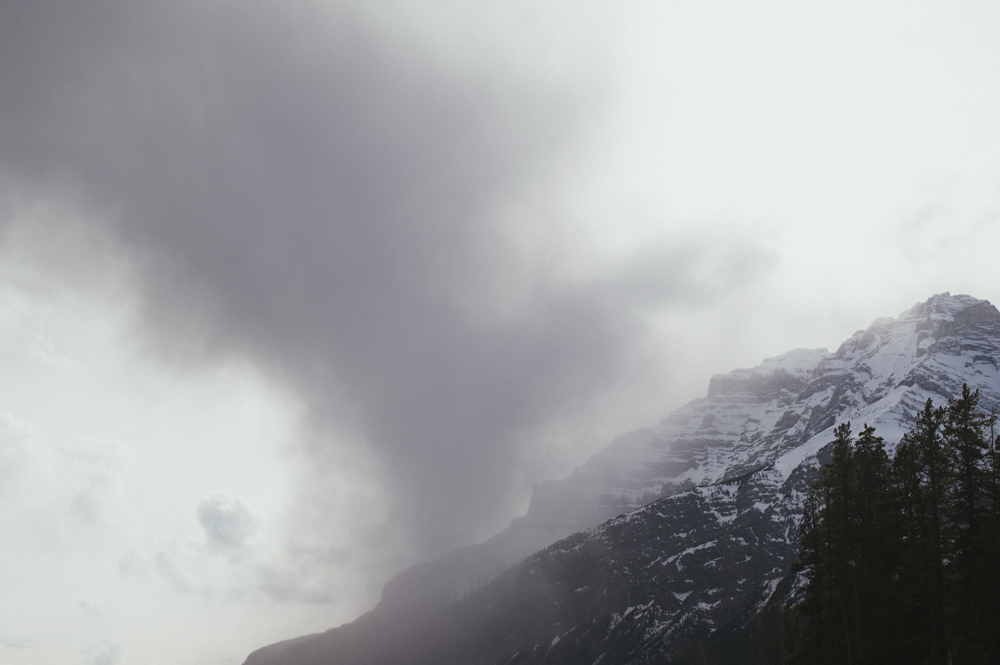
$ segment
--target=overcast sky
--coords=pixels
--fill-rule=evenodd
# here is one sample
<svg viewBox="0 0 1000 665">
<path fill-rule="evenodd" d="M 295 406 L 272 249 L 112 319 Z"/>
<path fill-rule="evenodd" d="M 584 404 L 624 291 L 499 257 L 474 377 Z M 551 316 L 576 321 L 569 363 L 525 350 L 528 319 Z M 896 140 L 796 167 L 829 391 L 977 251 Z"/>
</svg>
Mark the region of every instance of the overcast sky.
<svg viewBox="0 0 1000 665">
<path fill-rule="evenodd" d="M 943 290 L 1000 300 L 1000 4 L 994 2 L 665 2 L 253 1 L 16 0 L 0 6 L 0 571 L 0 663 L 127 665 L 240 663 L 256 646 L 346 622 L 374 605 L 388 576 L 411 564 L 489 536 L 525 510 L 534 482 L 563 475 L 622 432 L 650 424 L 706 390 L 709 377 L 797 347 L 835 347 L 856 330 Z"/>
</svg>

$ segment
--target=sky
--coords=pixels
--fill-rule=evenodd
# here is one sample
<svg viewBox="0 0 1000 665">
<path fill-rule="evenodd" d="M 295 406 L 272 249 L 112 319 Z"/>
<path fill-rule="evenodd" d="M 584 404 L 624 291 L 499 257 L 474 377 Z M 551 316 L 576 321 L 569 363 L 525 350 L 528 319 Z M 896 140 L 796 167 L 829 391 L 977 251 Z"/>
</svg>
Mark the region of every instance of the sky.
<svg viewBox="0 0 1000 665">
<path fill-rule="evenodd" d="M 257 646 L 347 622 L 375 605 L 385 580 L 409 565 L 492 535 L 525 510 L 534 483 L 566 474 L 617 435 L 655 422 L 705 391 L 712 374 L 752 365 L 793 348 L 835 348 L 853 332 L 942 291 L 1000 300 L 1000 2 L 526 2 L 272 0 L 130 1 L 13 0 L 0 6 L 0 533 L 0 664 L 164 665 L 240 663 Z"/>
</svg>

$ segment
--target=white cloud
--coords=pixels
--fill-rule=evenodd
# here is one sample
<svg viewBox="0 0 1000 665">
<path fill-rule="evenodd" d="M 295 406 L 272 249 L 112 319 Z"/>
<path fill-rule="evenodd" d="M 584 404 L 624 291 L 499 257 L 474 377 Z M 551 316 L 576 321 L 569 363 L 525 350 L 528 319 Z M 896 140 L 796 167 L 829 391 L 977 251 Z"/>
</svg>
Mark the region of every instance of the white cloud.
<svg viewBox="0 0 1000 665">
<path fill-rule="evenodd" d="M 0 623 L 0 646 L 9 649 L 23 649 L 28 648 L 32 645 L 30 639 L 24 630 L 18 626 L 7 623 Z"/>
<path fill-rule="evenodd" d="M 37 506 L 46 496 L 51 489 L 52 481 L 52 461 L 37 432 L 28 426 L 20 422 L 8 413 L 0 412 L 0 511 L 16 512 Z"/>
<path fill-rule="evenodd" d="M 122 446 L 94 439 L 85 439 L 75 441 L 59 449 L 60 484 L 64 493 L 63 500 L 67 502 L 70 515 L 90 526 L 120 526 L 127 520 L 131 513 L 124 489 L 124 480 L 127 473 L 127 452 Z"/>
</svg>

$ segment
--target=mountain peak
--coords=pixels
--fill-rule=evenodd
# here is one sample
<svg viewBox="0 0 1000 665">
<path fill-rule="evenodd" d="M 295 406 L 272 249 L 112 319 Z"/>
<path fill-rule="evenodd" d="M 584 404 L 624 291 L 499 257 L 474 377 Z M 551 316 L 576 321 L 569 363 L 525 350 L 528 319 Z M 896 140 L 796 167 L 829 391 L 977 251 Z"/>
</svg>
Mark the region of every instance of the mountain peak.
<svg viewBox="0 0 1000 665">
<path fill-rule="evenodd" d="M 947 291 L 933 296 L 924 302 L 915 304 L 914 306 L 900 314 L 899 320 L 929 319 L 933 321 L 951 321 L 961 317 L 963 313 L 974 312 L 985 318 L 1000 320 L 1000 313 L 989 301 L 978 299 L 968 295 L 961 294 L 953 296 Z"/>
</svg>

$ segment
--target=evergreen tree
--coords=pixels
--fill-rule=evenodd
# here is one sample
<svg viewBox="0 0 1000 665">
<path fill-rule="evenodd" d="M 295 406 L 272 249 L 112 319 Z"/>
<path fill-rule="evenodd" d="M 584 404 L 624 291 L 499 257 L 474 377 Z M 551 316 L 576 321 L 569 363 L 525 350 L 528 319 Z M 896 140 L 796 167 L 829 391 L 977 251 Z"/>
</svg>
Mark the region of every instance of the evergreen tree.
<svg viewBox="0 0 1000 665">
<path fill-rule="evenodd" d="M 806 620 L 800 645 L 791 655 L 790 662 L 859 664 L 877 662 L 874 643 L 880 607 L 877 601 L 881 572 L 879 559 L 864 554 L 878 548 L 879 531 L 878 518 L 884 507 L 888 473 L 888 459 L 882 439 L 875 436 L 873 428 L 865 426 L 856 445 L 851 436 L 850 423 L 843 423 L 835 429 L 831 462 L 825 466 L 806 504 L 799 567 L 807 577 L 807 598 L 801 609 Z"/>
<path fill-rule="evenodd" d="M 987 465 L 987 510 L 984 543 L 985 566 L 983 572 L 984 614 L 984 631 L 987 637 L 986 649 L 988 662 L 1000 662 L 1000 452 L 996 435 L 997 413 L 991 413 L 988 417 L 987 423 L 989 430 L 988 446 L 986 459 Z"/>
<path fill-rule="evenodd" d="M 1000 444 L 995 435 L 996 417 L 979 410 L 979 394 L 963 385 L 962 394 L 940 409 L 928 400 L 897 447 L 891 463 L 882 440 L 867 424 L 854 441 L 848 422 L 835 428 L 830 462 L 823 467 L 804 504 L 799 561 L 794 567 L 804 578 L 801 600 L 795 610 L 799 625 L 794 645 L 783 649 L 785 664 L 852 665 L 907 663 L 933 665 L 1000 664 Z"/>
<path fill-rule="evenodd" d="M 899 609 L 902 638 L 907 649 L 915 656 L 921 654 L 930 665 L 944 665 L 948 658 L 948 641 L 945 606 L 945 553 L 949 549 L 944 531 L 944 521 L 953 474 L 953 458 L 941 435 L 946 409 L 934 406 L 929 398 L 916 418 L 913 430 L 906 434 L 897 448 L 893 465 L 894 483 L 898 503 L 901 583 Z"/>
<path fill-rule="evenodd" d="M 951 623 L 955 640 L 955 658 L 958 662 L 979 663 L 986 654 L 987 626 L 985 622 L 988 603 L 983 585 L 983 576 L 988 565 L 985 533 L 986 519 L 985 512 L 989 474 L 986 455 L 988 446 L 986 438 L 989 417 L 978 410 L 979 391 L 973 392 L 964 384 L 960 398 L 949 400 L 944 426 L 945 442 L 951 450 L 954 461 L 954 481 L 951 493 L 950 509 L 951 547 L 949 561 L 953 619 Z"/>
<path fill-rule="evenodd" d="M 890 489 L 890 461 L 882 438 L 875 435 L 875 429 L 866 424 L 857 438 L 854 451 L 853 482 L 855 517 L 851 526 L 854 544 L 851 561 L 852 584 L 854 596 L 854 614 L 856 625 L 857 663 L 883 663 L 894 654 L 883 653 L 881 636 L 884 631 L 895 628 L 892 624 L 895 610 L 889 599 L 895 582 L 893 564 L 896 558 L 893 512 Z"/>
</svg>

